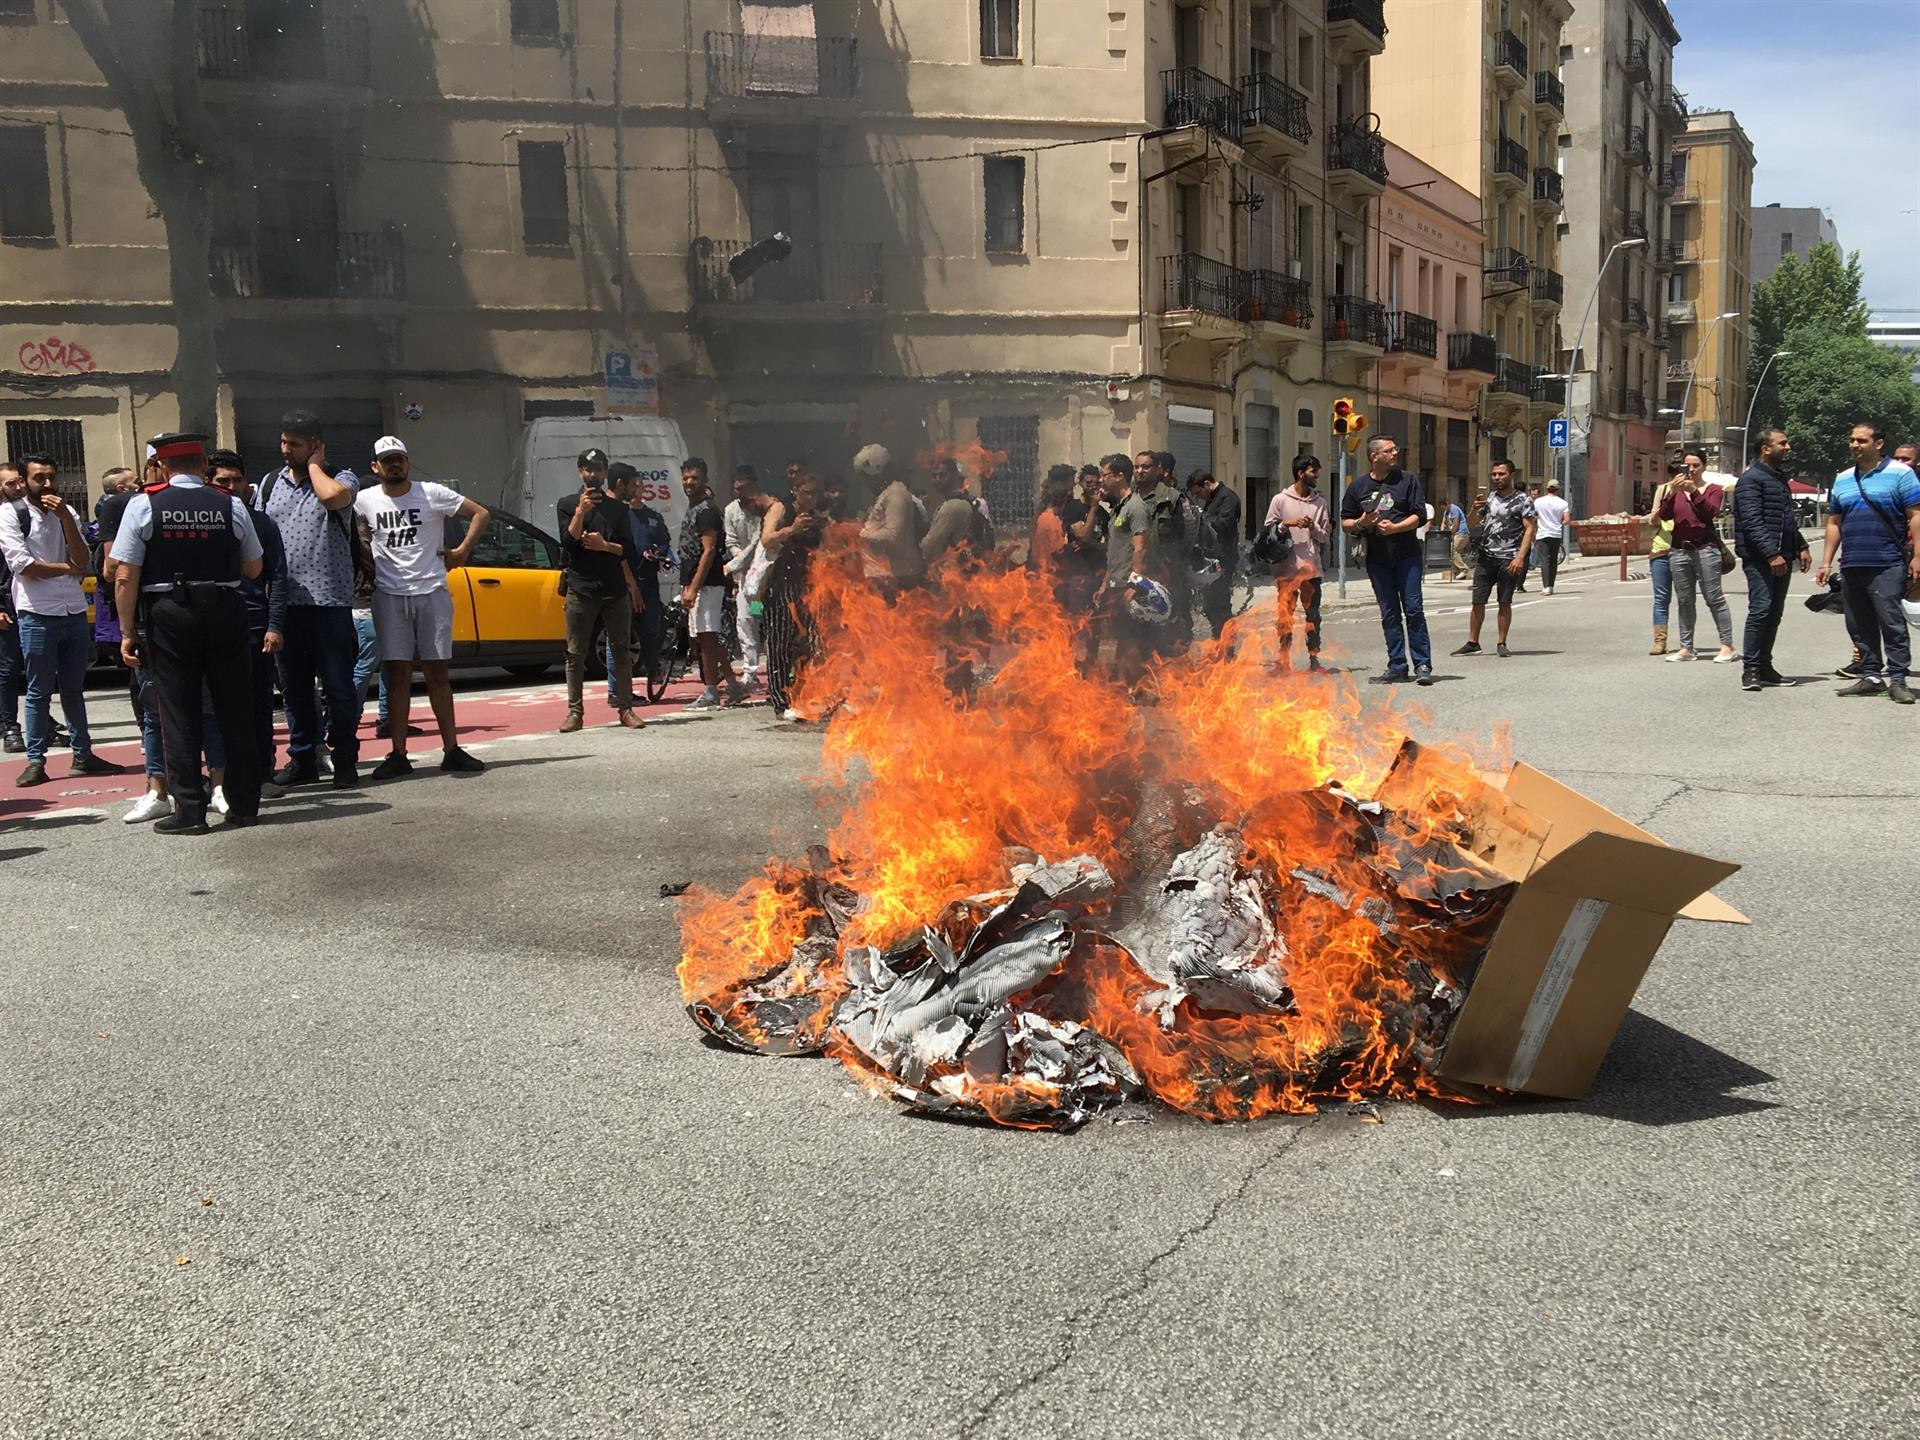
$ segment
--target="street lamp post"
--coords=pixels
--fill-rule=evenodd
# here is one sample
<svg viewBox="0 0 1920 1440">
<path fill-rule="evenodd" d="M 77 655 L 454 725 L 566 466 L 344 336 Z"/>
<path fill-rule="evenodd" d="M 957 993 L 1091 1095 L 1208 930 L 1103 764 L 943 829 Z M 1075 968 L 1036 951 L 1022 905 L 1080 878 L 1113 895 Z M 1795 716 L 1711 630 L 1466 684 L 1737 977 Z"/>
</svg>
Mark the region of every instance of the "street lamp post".
<svg viewBox="0 0 1920 1440">
<path fill-rule="evenodd" d="M 1742 473 L 1747 467 L 1747 456 L 1751 433 L 1751 423 L 1758 396 L 1773 363 L 1780 358 L 1791 356 L 1791 351 L 1779 350 L 1770 355 L 1753 389 L 1746 417 L 1746 424 L 1742 427 L 1743 437 L 1741 467 Z"/>
<path fill-rule="evenodd" d="M 1609 249 L 1600 266 L 1577 328 L 1567 369 L 1566 394 L 1563 416 L 1566 424 L 1568 443 L 1562 454 L 1562 496 L 1571 504 L 1573 491 L 1571 481 L 1573 377 L 1579 370 L 1579 355 L 1585 328 L 1606 272 L 1614 256 L 1623 249 L 1642 247 L 1648 243 L 1645 237 L 1618 241 Z"/>
<path fill-rule="evenodd" d="M 1740 312 L 1727 312 L 1716 316 L 1706 328 L 1693 365 L 1687 378 L 1679 408 L 1680 416 L 1681 444 L 1685 450 L 1687 417 L 1689 413 L 1690 395 L 1707 347 L 1715 331 L 1723 321 L 1738 318 Z"/>
</svg>

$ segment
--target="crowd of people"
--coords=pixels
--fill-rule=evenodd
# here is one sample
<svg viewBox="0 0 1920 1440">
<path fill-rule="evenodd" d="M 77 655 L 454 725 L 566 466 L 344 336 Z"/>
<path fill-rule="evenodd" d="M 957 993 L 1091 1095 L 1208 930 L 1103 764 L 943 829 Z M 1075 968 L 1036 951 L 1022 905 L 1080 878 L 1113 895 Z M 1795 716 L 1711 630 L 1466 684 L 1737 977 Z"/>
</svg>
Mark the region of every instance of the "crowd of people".
<svg viewBox="0 0 1920 1440">
<path fill-rule="evenodd" d="M 71 747 L 71 775 L 114 774 L 121 768 L 93 754 L 83 682 L 97 640 L 117 641 L 142 735 L 146 791 L 124 817 L 175 834 L 253 822 L 261 796 L 328 779 L 338 789 L 358 784 L 360 718 L 377 679 L 385 755 L 370 773 L 379 782 L 408 775 L 412 675 L 422 672 L 448 772 L 486 768 L 458 745 L 451 680 L 453 610 L 447 572 L 466 563 L 492 517 L 453 488 L 413 479 L 406 444 L 390 435 L 373 446 L 373 484 L 329 465 L 318 419 L 297 411 L 282 419 L 281 467 L 254 486 L 241 457 L 192 434 L 155 437 L 144 473 L 109 471 L 91 526 L 59 494 L 53 461 L 40 454 L 0 463 L 0 550 L 7 572 L 0 626 L 0 744 L 28 758 L 17 785 L 46 784 L 49 752 Z M 1331 546 L 1344 543 L 1375 594 L 1388 661 L 1374 682 L 1431 684 L 1434 656 L 1424 608 L 1426 530 L 1436 525 L 1449 542 L 1445 580 L 1471 579 L 1469 634 L 1454 656 L 1480 655 L 1488 602 L 1496 608 L 1495 654 L 1508 658 L 1514 598 L 1534 568 L 1552 595 L 1570 513 L 1554 482 L 1529 486 L 1503 458 L 1469 505 L 1434 510 L 1392 436 L 1375 437 L 1333 512 L 1317 455 L 1302 454 L 1245 548 L 1239 495 L 1204 468 L 1178 482 L 1174 456 L 1151 449 L 1048 470 L 1024 558 L 1068 614 L 1084 621 L 1081 662 L 1137 689 L 1151 663 L 1189 649 L 1200 617 L 1217 640 L 1228 628 L 1235 575 L 1246 562 L 1273 574 L 1281 670 L 1303 627 L 1308 673 L 1321 673 L 1323 584 Z M 910 470 L 879 444 L 852 458 L 863 505 L 842 480 L 790 463 L 783 498 L 764 487 L 752 466 L 735 467 L 724 504 L 702 458 L 688 457 L 680 472 L 688 508 L 677 537 L 646 499 L 635 469 L 591 448 L 577 457 L 581 489 L 558 502 L 565 620 L 567 734 L 583 728 L 586 669 L 599 642 L 615 723 L 634 729 L 669 632 L 681 625 L 701 680 L 696 712 L 763 698 L 791 722 L 796 674 L 818 642 L 806 595 L 813 558 L 834 522 L 855 520 L 865 576 L 886 594 L 920 584 L 952 554 L 997 550 L 991 509 L 955 460 L 939 455 Z M 1746 691 L 1793 686 L 1772 662 L 1792 572 L 1813 568 L 1789 490 L 1790 437 L 1772 427 L 1757 431 L 1758 457 L 1731 489 L 1710 479 L 1702 452 L 1686 449 L 1650 506 L 1654 654 L 1676 663 L 1706 657 L 1697 629 L 1703 605 L 1715 628 L 1714 663 L 1740 664 Z M 1849 437 L 1854 464 L 1832 482 L 1813 607 L 1844 610 L 1853 647 L 1840 693 L 1911 704 L 1909 624 L 1920 616 L 1920 486 L 1912 443 L 1887 455 L 1882 431 L 1863 423 Z M 1744 566 L 1749 610 L 1739 650 L 1721 577 Z M 287 713 L 286 759 L 276 765 L 276 688 Z M 660 581 L 669 570 L 679 582 L 671 627 Z M 100 576 L 93 628 L 82 580 Z M 1730 511 L 1733 546 L 1719 537 Z"/>
</svg>

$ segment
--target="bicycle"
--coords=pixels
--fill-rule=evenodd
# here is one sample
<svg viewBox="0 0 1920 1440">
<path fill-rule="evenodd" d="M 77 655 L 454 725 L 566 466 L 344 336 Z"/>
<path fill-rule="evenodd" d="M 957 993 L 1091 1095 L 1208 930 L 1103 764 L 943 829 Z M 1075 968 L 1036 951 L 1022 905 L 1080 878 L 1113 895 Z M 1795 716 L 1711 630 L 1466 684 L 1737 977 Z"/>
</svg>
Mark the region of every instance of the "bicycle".
<svg viewBox="0 0 1920 1440">
<path fill-rule="evenodd" d="M 690 633 L 688 611 L 677 602 L 668 605 L 669 614 L 664 620 L 658 659 L 646 678 L 646 692 L 649 702 L 658 702 L 670 686 L 685 677 L 692 663 L 693 649 Z"/>
</svg>

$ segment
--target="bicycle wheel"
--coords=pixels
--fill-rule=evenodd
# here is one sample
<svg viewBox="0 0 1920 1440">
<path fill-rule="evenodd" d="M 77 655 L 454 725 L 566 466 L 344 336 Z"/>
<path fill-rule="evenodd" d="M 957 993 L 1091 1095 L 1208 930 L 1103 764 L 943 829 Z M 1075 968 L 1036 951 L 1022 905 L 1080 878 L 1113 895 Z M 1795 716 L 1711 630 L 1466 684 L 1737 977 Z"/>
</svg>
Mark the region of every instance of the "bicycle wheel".
<svg viewBox="0 0 1920 1440">
<path fill-rule="evenodd" d="M 646 677 L 646 692 L 650 702 L 658 702 L 669 687 L 684 675 L 687 667 L 688 635 L 685 611 L 676 606 L 676 612 L 662 641 L 659 655 L 654 668 Z"/>
</svg>

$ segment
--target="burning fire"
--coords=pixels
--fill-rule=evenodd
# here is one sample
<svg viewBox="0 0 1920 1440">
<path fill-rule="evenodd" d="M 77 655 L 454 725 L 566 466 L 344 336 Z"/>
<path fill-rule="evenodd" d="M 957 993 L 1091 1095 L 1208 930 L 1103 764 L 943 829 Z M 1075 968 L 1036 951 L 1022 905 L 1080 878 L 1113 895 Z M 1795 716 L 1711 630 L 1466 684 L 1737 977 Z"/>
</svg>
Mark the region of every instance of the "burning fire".
<svg viewBox="0 0 1920 1440">
<path fill-rule="evenodd" d="M 702 1027 L 747 1050 L 833 1054 L 870 1085 L 936 1107 L 951 1104 L 1007 1125 L 1060 1124 L 1076 1084 L 1103 1104 L 1133 1088 L 1203 1119 L 1241 1119 L 1338 1100 L 1444 1093 L 1426 1071 L 1511 887 L 1460 847 L 1474 761 L 1464 753 L 1423 751 L 1419 765 L 1400 764 L 1412 716 L 1392 709 L 1366 711 L 1345 677 L 1273 675 L 1274 636 L 1244 631 L 1155 672 L 1151 705 L 1075 665 L 1079 628 L 1028 571 L 969 562 L 889 601 L 863 579 L 857 550 L 842 544 L 818 555 L 810 595 L 823 646 L 795 695 L 802 712 L 831 715 L 824 743 L 825 778 L 844 803 L 825 843 L 800 864 L 776 859 L 732 895 L 693 890 L 681 902 L 682 993 Z M 1114 884 L 1057 894 L 1043 866 L 1072 860 Z M 934 1017 L 918 1031 L 899 1017 Z"/>
<path fill-rule="evenodd" d="M 916 459 L 921 470 L 925 471 L 946 460 L 956 461 L 962 472 L 983 480 L 992 476 L 1007 459 L 1009 452 L 992 450 L 975 441 L 963 442 L 941 442 L 930 449 L 919 452 Z"/>
</svg>

